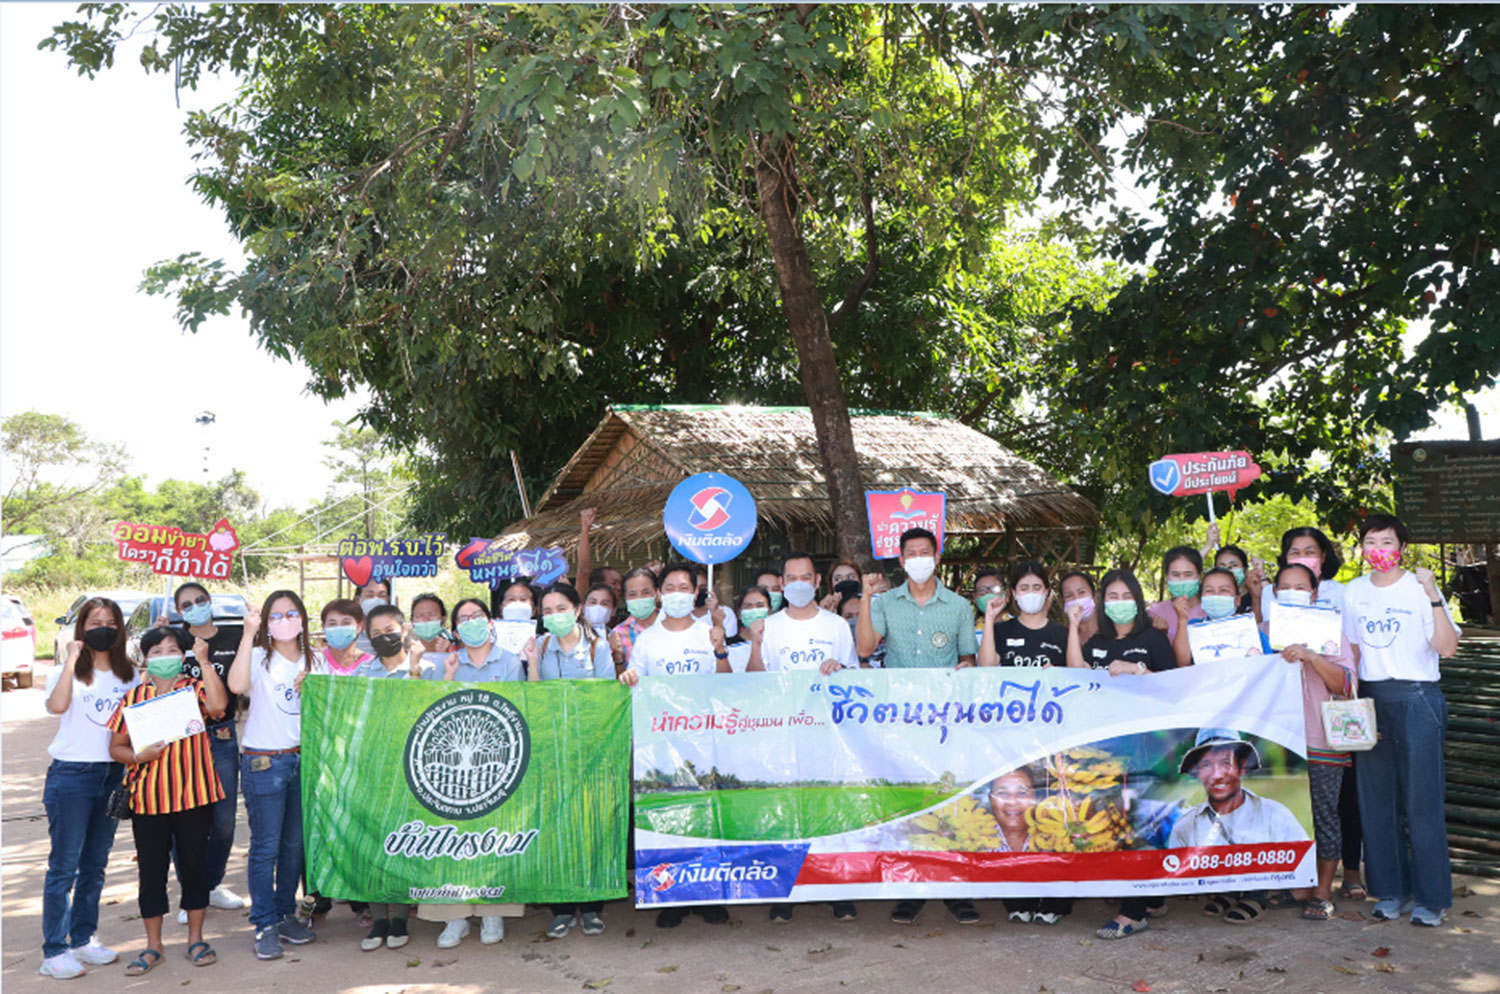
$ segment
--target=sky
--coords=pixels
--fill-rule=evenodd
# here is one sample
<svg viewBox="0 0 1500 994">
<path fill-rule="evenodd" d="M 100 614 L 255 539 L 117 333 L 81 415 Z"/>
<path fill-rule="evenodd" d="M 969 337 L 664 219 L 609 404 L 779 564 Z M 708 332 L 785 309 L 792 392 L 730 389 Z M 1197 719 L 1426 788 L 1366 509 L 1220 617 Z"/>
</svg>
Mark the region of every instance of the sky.
<svg viewBox="0 0 1500 994">
<path fill-rule="evenodd" d="M 243 316 L 210 319 L 195 335 L 178 328 L 171 298 L 149 297 L 136 288 L 148 265 L 194 249 L 236 268 L 242 256 L 220 216 L 185 185 L 194 165 L 181 129 L 188 111 L 216 106 L 233 95 L 228 80 L 210 80 L 197 91 L 183 90 L 178 108 L 170 76 L 145 74 L 135 59 L 142 41 L 127 42 L 113 67 L 91 82 L 66 68 L 64 56 L 35 49 L 54 24 L 75 16 L 75 4 L 0 4 L 0 416 L 31 410 L 67 415 L 97 439 L 125 445 L 131 470 L 155 485 L 166 478 L 216 480 L 233 468 L 243 469 L 269 506 L 305 507 L 325 492 L 321 442 L 334 438 L 333 421 L 354 418 L 364 396 L 327 404 L 305 392 L 306 368 L 274 358 L 258 349 Z M 1420 438 L 1467 438 L 1462 413 L 1446 409 Z M 1477 397 L 1486 437 L 1500 436 L 1500 390 Z M 212 428 L 200 428 L 194 418 L 206 409 L 217 416 Z M 203 472 L 203 444 L 210 445 L 207 477 Z"/>
</svg>

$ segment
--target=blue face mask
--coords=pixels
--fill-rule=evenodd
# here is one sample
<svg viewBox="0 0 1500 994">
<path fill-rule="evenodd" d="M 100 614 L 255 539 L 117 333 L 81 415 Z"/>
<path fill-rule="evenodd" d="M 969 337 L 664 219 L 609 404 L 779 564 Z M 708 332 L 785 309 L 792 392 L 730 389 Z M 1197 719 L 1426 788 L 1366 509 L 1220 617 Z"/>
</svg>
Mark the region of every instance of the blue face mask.
<svg viewBox="0 0 1500 994">
<path fill-rule="evenodd" d="M 336 650 L 341 650 L 350 646 L 356 639 L 359 629 L 352 625 L 325 626 L 324 633 L 325 639 L 329 647 Z"/>
<path fill-rule="evenodd" d="M 413 632 L 417 638 L 425 641 L 429 641 L 435 638 L 442 631 L 442 626 L 440 621 L 413 622 Z"/>
<path fill-rule="evenodd" d="M 489 619 L 483 616 L 478 616 L 461 622 L 457 628 L 457 634 L 462 642 L 468 647 L 477 647 L 485 644 L 491 638 L 491 624 Z"/>
<path fill-rule="evenodd" d="M 1216 620 L 1227 617 L 1233 614 L 1236 606 L 1236 600 L 1233 596 L 1225 595 L 1202 595 L 1200 602 L 1205 614 L 1211 619 Z"/>
<path fill-rule="evenodd" d="M 212 606 L 210 602 L 201 604 L 194 604 L 179 611 L 183 619 L 189 626 L 197 626 L 207 624 L 212 618 Z"/>
</svg>

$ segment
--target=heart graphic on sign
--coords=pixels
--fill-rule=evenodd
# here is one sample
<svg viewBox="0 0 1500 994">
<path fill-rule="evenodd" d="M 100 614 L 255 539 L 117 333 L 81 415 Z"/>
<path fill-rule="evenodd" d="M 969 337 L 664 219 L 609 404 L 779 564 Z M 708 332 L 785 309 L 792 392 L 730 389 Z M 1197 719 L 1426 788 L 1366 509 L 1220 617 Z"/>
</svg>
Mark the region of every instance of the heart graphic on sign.
<svg viewBox="0 0 1500 994">
<path fill-rule="evenodd" d="M 1181 476 L 1180 469 L 1177 463 L 1171 460 L 1158 460 L 1149 466 L 1149 480 L 1152 486 L 1161 493 L 1171 495 L 1180 483 Z"/>
<path fill-rule="evenodd" d="M 358 587 L 363 587 L 368 583 L 373 571 L 373 560 L 369 555 L 357 558 L 343 558 L 342 563 L 344 574 Z"/>
</svg>

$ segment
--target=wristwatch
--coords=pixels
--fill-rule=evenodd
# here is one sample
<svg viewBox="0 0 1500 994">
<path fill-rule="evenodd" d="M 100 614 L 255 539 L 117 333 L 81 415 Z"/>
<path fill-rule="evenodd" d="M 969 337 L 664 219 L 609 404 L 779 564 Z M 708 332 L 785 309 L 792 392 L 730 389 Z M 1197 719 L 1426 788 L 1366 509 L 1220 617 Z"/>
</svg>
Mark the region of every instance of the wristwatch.
<svg viewBox="0 0 1500 994">
<path fill-rule="evenodd" d="M 1138 670 L 1138 674 L 1143 675 L 1148 672 L 1148 668 L 1144 662 L 1139 662 L 1139 660 L 1137 664 Z"/>
<path fill-rule="evenodd" d="M 1431 600 L 1430 605 L 1434 608 L 1443 607 L 1443 601 L 1439 600 Z"/>
</svg>

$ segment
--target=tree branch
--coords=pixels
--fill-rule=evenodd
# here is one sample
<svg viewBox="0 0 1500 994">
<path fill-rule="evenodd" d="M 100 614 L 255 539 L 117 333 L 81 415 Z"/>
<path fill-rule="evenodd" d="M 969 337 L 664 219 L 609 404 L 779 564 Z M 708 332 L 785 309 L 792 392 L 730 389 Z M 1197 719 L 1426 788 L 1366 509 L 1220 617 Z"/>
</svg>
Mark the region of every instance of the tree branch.
<svg viewBox="0 0 1500 994">
<path fill-rule="evenodd" d="M 828 316 L 828 326 L 830 331 L 837 327 L 856 311 L 862 299 L 874 281 L 879 265 L 877 230 L 873 213 L 872 196 L 867 188 L 861 191 L 861 200 L 865 224 L 865 233 L 867 260 L 865 268 L 859 279 L 849 287 L 840 303 Z"/>
</svg>

